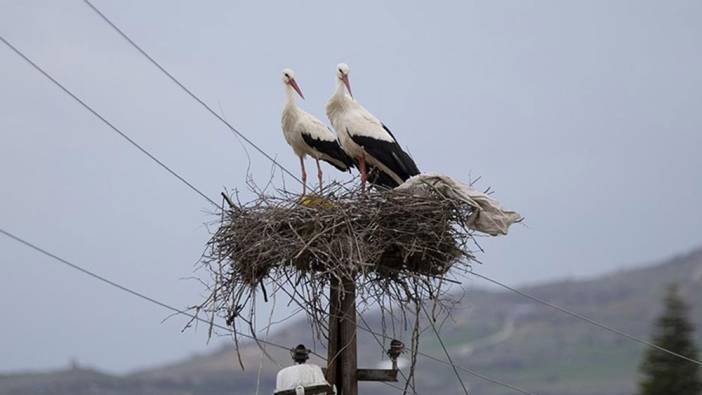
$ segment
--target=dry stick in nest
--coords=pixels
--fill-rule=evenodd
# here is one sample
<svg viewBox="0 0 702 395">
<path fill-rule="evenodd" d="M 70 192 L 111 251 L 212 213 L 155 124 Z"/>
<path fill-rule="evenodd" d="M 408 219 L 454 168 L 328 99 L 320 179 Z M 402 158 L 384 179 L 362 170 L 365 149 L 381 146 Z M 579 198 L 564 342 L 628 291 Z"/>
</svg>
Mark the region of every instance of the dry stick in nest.
<svg viewBox="0 0 702 395">
<path fill-rule="evenodd" d="M 246 204 L 235 202 L 225 194 L 221 194 L 229 206 L 221 215 L 219 227 L 208 243 L 203 265 L 210 272 L 213 283 L 208 297 L 197 309 L 225 317 L 231 326 L 237 318 L 251 325 L 255 308 L 254 292 L 268 279 L 286 291 L 298 306 L 305 309 L 319 339 L 328 318 L 326 309 L 327 289 L 332 278 L 359 282 L 358 297 L 363 305 L 378 305 L 383 316 L 397 305 L 407 328 L 405 312 L 418 298 L 429 297 L 439 304 L 443 283 L 452 281 L 449 277 L 465 271 L 474 259 L 473 254 L 467 247 L 474 237 L 465 220 L 471 212 L 470 207 L 433 192 L 389 191 L 359 195 L 358 191 L 338 185 L 327 187 L 325 196 L 311 195 L 300 197 L 283 191 L 280 195 L 258 194 L 254 200 Z M 389 318 L 394 329 L 395 316 L 391 313 Z M 248 310 L 248 316 L 241 315 Z"/>
</svg>

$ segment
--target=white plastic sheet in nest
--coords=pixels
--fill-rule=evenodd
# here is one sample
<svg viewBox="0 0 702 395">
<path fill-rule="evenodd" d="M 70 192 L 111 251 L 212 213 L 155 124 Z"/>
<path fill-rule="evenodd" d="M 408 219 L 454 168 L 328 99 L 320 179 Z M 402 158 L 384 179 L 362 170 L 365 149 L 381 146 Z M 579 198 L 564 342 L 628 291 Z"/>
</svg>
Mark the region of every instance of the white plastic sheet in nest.
<svg viewBox="0 0 702 395">
<path fill-rule="evenodd" d="M 468 186 L 448 176 L 431 173 L 426 173 L 411 177 L 395 189 L 400 190 L 409 190 L 418 191 L 431 189 L 437 191 L 447 197 L 461 201 L 471 206 L 474 210 L 468 219 L 471 229 L 493 236 L 506 235 L 510 226 L 514 223 L 520 222 L 523 218 L 519 213 L 502 208 L 498 202 L 486 194 L 475 190 Z"/>
</svg>

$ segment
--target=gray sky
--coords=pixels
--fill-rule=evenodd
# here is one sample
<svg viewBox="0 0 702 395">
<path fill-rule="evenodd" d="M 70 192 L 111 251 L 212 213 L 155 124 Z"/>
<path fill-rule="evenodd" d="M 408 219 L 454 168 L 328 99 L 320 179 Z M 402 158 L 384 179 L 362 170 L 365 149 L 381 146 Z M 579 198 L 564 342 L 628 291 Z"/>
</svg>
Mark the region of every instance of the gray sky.
<svg viewBox="0 0 702 395">
<path fill-rule="evenodd" d="M 593 275 L 679 253 L 700 244 L 702 185 L 702 42 L 702 1 L 507 1 L 443 3 L 357 1 L 353 2 L 95 1 L 98 6 L 215 109 L 220 101 L 228 120 L 295 171 L 297 161 L 281 136 L 279 116 L 284 97 L 279 74 L 284 67 L 292 67 L 307 98 L 301 105 L 324 120 L 324 104 L 334 88 L 334 65 L 349 62 L 355 97 L 387 124 L 424 170 L 441 172 L 466 180 L 469 174 L 483 176 L 481 186 L 493 186 L 501 203 L 526 215 L 529 227 L 515 226 L 509 236 L 485 241 L 482 272 L 510 283 L 530 283 L 557 278 Z M 201 286 L 189 280 L 207 237 L 208 204 L 130 146 L 1 45 L 0 131 L 0 225 L 84 266 L 180 307 L 199 302 Z M 0 0 L 0 32 L 131 136 L 215 199 L 223 187 L 243 188 L 247 157 L 229 132 L 130 47 L 80 1 Z M 5 238 L 0 238 L 0 308 L 3 314 L 0 371 L 59 367 L 73 357 L 84 363 L 119 372 L 212 349 L 203 330 L 180 333 L 184 320 L 177 317 L 161 324 L 166 312 L 69 270 Z M 252 150 L 252 172 L 263 183 L 270 171 L 270 164 Z"/>
</svg>

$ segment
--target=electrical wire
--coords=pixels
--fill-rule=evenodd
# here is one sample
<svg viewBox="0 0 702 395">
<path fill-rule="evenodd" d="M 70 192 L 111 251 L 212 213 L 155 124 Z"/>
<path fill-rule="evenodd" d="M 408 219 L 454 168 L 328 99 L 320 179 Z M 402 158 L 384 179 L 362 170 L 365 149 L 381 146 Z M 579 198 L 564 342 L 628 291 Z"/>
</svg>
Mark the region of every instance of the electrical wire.
<svg viewBox="0 0 702 395">
<path fill-rule="evenodd" d="M 461 385 L 463 390 L 466 395 L 469 395 L 469 392 L 462 379 L 460 374 L 458 372 L 457 368 L 452 359 L 440 335 L 438 330 L 435 325 L 431 317 L 430 317 L 423 304 L 421 306 L 421 310 L 424 311 L 425 315 L 433 330 L 437 339 L 447 358 L 458 380 Z"/>
<path fill-rule="evenodd" d="M 525 395 L 534 395 L 534 394 L 523 389 L 505 382 L 485 375 L 475 370 L 465 367 L 459 365 L 455 365 L 457 369 L 463 371 L 487 382 L 505 387 Z M 376 342 L 380 342 L 377 337 L 379 336 L 385 339 L 391 340 L 393 338 L 385 334 L 374 331 L 370 328 L 370 326 L 360 313 L 358 314 L 364 325 L 358 325 L 359 328 L 371 334 L 376 338 Z M 431 360 L 446 366 L 452 366 L 449 362 L 429 354 L 417 350 L 417 354 Z M 382 343 L 380 343 L 382 347 Z"/>
<path fill-rule="evenodd" d="M 0 233 L 13 240 L 27 247 L 69 267 L 113 287 L 163 308 L 172 312 L 209 325 L 210 324 L 217 328 L 236 335 L 256 341 L 260 343 L 280 348 L 289 352 L 290 347 L 285 346 L 257 338 L 257 337 L 240 332 L 216 323 L 213 323 L 187 311 L 179 309 L 133 289 L 109 279 L 92 271 L 65 259 L 7 230 L 0 228 Z M 312 354 L 324 359 L 322 356 L 313 352 Z"/>
<path fill-rule="evenodd" d="M 361 320 L 363 324 L 357 324 L 357 328 L 364 329 L 371 334 L 380 347 L 383 348 L 383 344 L 380 340 L 375 332 L 371 330 L 367 322 L 363 316 L 359 311 L 358 316 Z M 409 378 L 405 375 L 403 371 L 398 369 L 400 374 L 407 383 Z M 417 394 L 416 389 L 412 383 L 408 383 L 410 387 L 415 395 Z M 406 389 L 401 389 L 404 393 Z"/>
<path fill-rule="evenodd" d="M 618 329 L 612 327 L 583 315 L 537 297 L 481 274 L 474 272 L 470 272 L 470 274 L 494 284 L 533 301 L 551 308 L 578 319 L 589 323 L 599 328 L 604 329 L 633 341 L 680 358 L 692 363 L 702 366 L 702 362 L 678 353 L 640 338 Z"/>
<path fill-rule="evenodd" d="M 113 29 L 125 40 L 139 52 L 187 94 L 204 108 L 212 115 L 226 126 L 233 133 L 237 135 L 283 171 L 301 184 L 306 185 L 303 181 L 261 148 L 250 139 L 232 125 L 195 94 L 149 54 L 114 23 L 102 12 L 88 0 L 84 0 L 85 4 L 89 6 L 97 15 Z"/>
<path fill-rule="evenodd" d="M 111 129 L 157 164 L 179 180 L 210 203 L 216 207 L 221 207 L 217 203 L 195 186 L 177 173 L 142 146 L 113 124 L 57 80 L 45 70 L 25 55 L 22 51 L 0 35 L 0 40 L 16 54 L 58 87 L 66 94 L 72 98 L 82 106 L 105 124 Z"/>
</svg>

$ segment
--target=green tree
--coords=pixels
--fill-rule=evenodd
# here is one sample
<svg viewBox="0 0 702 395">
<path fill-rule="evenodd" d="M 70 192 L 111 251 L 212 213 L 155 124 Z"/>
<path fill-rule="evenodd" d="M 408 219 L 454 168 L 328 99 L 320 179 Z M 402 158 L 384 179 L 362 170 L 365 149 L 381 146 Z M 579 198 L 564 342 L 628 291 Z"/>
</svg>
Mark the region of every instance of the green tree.
<svg viewBox="0 0 702 395">
<path fill-rule="evenodd" d="M 640 395 L 702 395 L 702 381 L 698 364 L 694 363 L 656 349 L 649 349 L 645 355 L 640 367 L 643 377 L 640 383 Z M 654 331 L 653 342 L 662 347 L 693 359 L 698 359 L 698 351 L 694 342 L 694 328 L 688 317 L 688 307 L 679 295 L 677 287 L 673 285 L 669 289 L 665 299 L 665 312 L 658 318 Z"/>
</svg>

